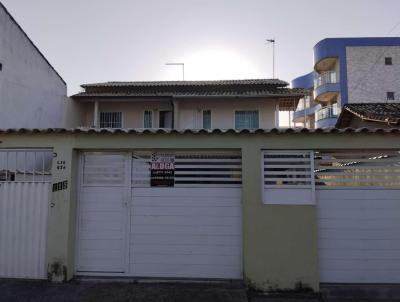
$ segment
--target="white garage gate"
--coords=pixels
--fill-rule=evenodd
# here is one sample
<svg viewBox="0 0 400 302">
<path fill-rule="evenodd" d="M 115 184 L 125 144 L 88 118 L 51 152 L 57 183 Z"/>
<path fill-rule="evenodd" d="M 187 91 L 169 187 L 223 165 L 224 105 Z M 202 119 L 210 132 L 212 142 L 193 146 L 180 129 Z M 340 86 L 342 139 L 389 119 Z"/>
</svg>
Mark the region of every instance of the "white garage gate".
<svg viewBox="0 0 400 302">
<path fill-rule="evenodd" d="M 86 275 L 120 275 L 141 277 L 196 278 L 211 278 L 238 279 L 242 278 L 242 218 L 241 195 L 241 153 L 231 152 L 185 152 L 163 151 L 161 152 L 131 152 L 123 153 L 101 152 L 86 152 L 82 154 L 82 173 L 80 190 L 77 255 L 77 274 Z"/>
<path fill-rule="evenodd" d="M 279 150 L 263 151 L 263 200 L 264 204 L 317 205 L 318 233 L 318 245 L 320 272 L 320 280 L 324 283 L 400 283 L 400 150 L 376 150 L 372 151 L 352 150 L 341 151 Z"/>
<path fill-rule="evenodd" d="M 321 282 L 332 283 L 400 283 L 400 152 L 391 150 L 365 151 L 328 151 L 315 152 L 315 175 L 318 217 L 320 272 Z"/>
</svg>

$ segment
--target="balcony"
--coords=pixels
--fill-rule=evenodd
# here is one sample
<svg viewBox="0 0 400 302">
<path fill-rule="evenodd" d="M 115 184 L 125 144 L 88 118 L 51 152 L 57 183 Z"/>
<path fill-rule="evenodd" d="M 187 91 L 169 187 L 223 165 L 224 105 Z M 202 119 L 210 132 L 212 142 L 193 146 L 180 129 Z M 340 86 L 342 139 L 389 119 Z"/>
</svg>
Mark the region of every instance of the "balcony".
<svg viewBox="0 0 400 302">
<path fill-rule="evenodd" d="M 320 105 L 315 104 L 315 103 L 311 98 L 310 96 L 307 96 L 301 99 L 300 99 L 297 107 L 296 110 L 293 115 L 293 121 L 297 123 L 298 122 L 304 122 L 304 119 L 309 116 L 314 115 L 314 114 L 316 110 Z"/>
<path fill-rule="evenodd" d="M 334 127 L 336 123 L 339 112 L 339 110 L 337 104 L 333 104 L 322 108 L 317 111 L 316 114 L 316 127 L 319 128 Z"/>
<path fill-rule="evenodd" d="M 333 71 L 329 71 L 318 75 L 314 81 L 314 97 L 316 101 L 320 102 L 325 103 L 331 100 L 339 94 L 340 90 L 339 78 L 337 72 Z"/>
<path fill-rule="evenodd" d="M 318 75 L 314 81 L 314 89 L 315 89 L 323 85 L 339 83 L 338 79 L 337 72 L 333 71 L 328 71 Z"/>
</svg>

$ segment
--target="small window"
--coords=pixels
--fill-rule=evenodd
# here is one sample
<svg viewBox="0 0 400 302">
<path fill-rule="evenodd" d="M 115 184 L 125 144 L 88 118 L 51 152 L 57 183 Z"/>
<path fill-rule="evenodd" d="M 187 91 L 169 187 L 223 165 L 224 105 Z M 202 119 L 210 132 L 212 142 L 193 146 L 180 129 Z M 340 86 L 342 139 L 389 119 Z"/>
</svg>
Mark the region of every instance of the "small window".
<svg viewBox="0 0 400 302">
<path fill-rule="evenodd" d="M 390 100 L 391 101 L 395 100 L 395 93 L 393 92 L 387 92 L 387 100 L 389 101 Z"/>
<path fill-rule="evenodd" d="M 122 128 L 122 112 L 100 112 L 100 128 Z"/>
<path fill-rule="evenodd" d="M 144 113 L 144 122 L 143 127 L 146 128 L 153 128 L 153 112 L 149 110 L 145 110 Z"/>
<path fill-rule="evenodd" d="M 2 63 L 0 63 L 0 71 L 2 71 Z"/>
<path fill-rule="evenodd" d="M 385 57 L 385 65 L 392 65 L 392 57 Z"/>
<path fill-rule="evenodd" d="M 236 111 L 235 114 L 235 129 L 255 129 L 259 128 L 259 114 L 258 110 L 253 110 L 255 111 Z"/>
<path fill-rule="evenodd" d="M 160 111 L 159 114 L 159 128 L 172 128 L 173 118 L 173 112 L 171 111 Z"/>
<path fill-rule="evenodd" d="M 202 114 L 203 124 L 203 129 L 211 129 L 211 110 L 203 110 Z"/>
</svg>

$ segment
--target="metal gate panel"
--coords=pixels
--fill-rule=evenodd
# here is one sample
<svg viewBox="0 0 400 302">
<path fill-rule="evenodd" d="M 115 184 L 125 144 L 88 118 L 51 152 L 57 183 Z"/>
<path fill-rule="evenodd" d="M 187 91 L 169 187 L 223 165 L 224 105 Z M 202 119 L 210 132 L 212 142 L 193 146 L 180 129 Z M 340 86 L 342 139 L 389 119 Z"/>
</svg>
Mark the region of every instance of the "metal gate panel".
<svg viewBox="0 0 400 302">
<path fill-rule="evenodd" d="M 0 278 L 47 279 L 46 257 L 48 206 L 50 192 L 52 151 L 44 149 L 0 149 Z"/>
<path fill-rule="evenodd" d="M 46 248 L 48 205 L 50 185 L 48 182 L 2 182 L 0 185 L 0 277 L 8 278 L 44 279 L 47 277 L 46 268 Z"/>
</svg>

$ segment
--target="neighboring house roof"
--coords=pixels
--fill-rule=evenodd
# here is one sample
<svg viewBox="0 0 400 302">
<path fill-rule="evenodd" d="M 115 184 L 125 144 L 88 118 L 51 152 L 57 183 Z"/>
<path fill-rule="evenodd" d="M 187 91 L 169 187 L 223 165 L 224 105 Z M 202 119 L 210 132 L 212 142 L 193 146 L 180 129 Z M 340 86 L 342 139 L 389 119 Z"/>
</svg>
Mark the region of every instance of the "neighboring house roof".
<svg viewBox="0 0 400 302">
<path fill-rule="evenodd" d="M 278 79 L 246 79 L 244 80 L 227 80 L 205 81 L 180 81 L 128 82 L 112 82 L 89 84 L 85 84 L 80 86 L 86 90 L 71 97 L 76 100 L 86 100 L 93 101 L 97 98 L 117 99 L 122 98 L 164 98 L 168 99 L 173 98 L 217 98 L 221 97 L 230 98 L 278 98 L 279 102 L 280 110 L 295 110 L 299 99 L 308 93 L 302 89 L 295 89 L 287 88 L 288 83 Z"/>
<path fill-rule="evenodd" d="M 66 84 L 66 82 L 51 64 L 39 49 L 33 42 L 22 28 L 3 4 L 0 1 L 0 9 L 1 7 L 19 29 L 27 39 L 29 42 L 44 60 L 49 66 L 56 74 L 61 80 L 64 84 L 65 86 Z"/>
<path fill-rule="evenodd" d="M 400 125 L 400 103 L 356 103 L 352 104 L 347 104 L 344 106 L 335 126 L 341 128 L 349 126 L 353 118 L 356 117 L 366 121 L 389 124 L 396 125 Z"/>
<path fill-rule="evenodd" d="M 106 82 L 102 83 L 84 84 L 80 86 L 84 88 L 93 87 L 116 87 L 131 86 L 146 87 L 169 86 L 208 86 L 212 85 L 215 86 L 238 85 L 271 85 L 285 87 L 289 84 L 284 81 L 277 79 L 246 79 L 242 80 L 216 80 L 194 81 L 142 81 L 120 82 Z"/>
<path fill-rule="evenodd" d="M 49 134 L 70 134 L 74 133 L 91 134 L 95 133 L 104 134 L 334 134 L 357 133 L 361 133 L 400 134 L 400 128 L 386 128 L 388 129 L 376 128 L 372 129 L 368 128 L 361 128 L 357 129 L 349 128 L 340 129 L 336 128 L 319 128 L 315 129 L 301 128 L 283 128 L 261 129 L 245 129 L 241 130 L 233 129 L 214 129 L 210 130 L 204 129 L 197 130 L 189 129 L 182 130 L 168 129 L 144 129 L 140 128 L 136 129 L 130 128 L 121 128 L 117 129 L 105 128 L 96 128 L 81 127 L 77 128 L 47 128 L 41 129 L 37 128 L 31 129 L 24 128 L 12 129 L 0 129 L 0 134 L 21 134 L 25 133 L 30 134 L 40 133 Z"/>
</svg>

